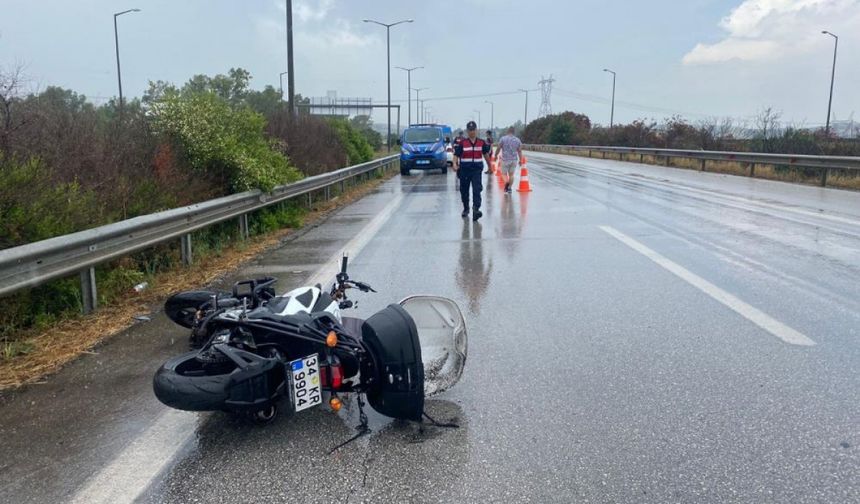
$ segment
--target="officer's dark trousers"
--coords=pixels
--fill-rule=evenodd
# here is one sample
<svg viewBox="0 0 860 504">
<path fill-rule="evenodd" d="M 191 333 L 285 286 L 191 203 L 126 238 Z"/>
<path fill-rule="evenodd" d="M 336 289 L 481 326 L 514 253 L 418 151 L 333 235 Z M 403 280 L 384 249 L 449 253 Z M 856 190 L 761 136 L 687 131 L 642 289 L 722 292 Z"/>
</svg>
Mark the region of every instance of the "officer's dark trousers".
<svg viewBox="0 0 860 504">
<path fill-rule="evenodd" d="M 469 199 L 469 192 L 471 187 L 473 206 L 480 209 L 482 203 L 481 194 L 483 188 L 482 183 L 482 168 L 461 168 L 458 173 L 460 180 L 460 191 L 464 209 L 470 208 Z"/>
</svg>

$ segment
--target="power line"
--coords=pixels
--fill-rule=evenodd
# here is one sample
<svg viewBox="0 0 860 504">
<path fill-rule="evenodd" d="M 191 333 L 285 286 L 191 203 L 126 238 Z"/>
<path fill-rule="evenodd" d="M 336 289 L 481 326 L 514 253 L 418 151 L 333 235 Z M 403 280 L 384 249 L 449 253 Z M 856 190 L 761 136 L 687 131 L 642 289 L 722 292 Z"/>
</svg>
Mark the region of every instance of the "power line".
<svg viewBox="0 0 860 504">
<path fill-rule="evenodd" d="M 521 91 L 499 91 L 501 92 L 486 93 L 482 94 L 468 95 L 452 96 L 440 97 L 426 98 L 421 101 L 446 101 L 466 99 L 471 99 L 491 97 L 497 96 L 514 95 L 519 94 Z M 400 103 L 404 103 L 408 100 L 392 100 L 392 103 L 398 102 Z"/>
<path fill-rule="evenodd" d="M 696 116 L 706 118 L 720 117 L 713 114 L 707 114 L 696 112 L 683 111 L 679 110 L 647 105 L 625 101 L 616 101 L 616 104 L 627 109 L 653 113 L 689 116 Z M 609 104 L 610 100 L 604 97 L 560 89 L 556 89 L 560 95 L 600 104 Z"/>
</svg>

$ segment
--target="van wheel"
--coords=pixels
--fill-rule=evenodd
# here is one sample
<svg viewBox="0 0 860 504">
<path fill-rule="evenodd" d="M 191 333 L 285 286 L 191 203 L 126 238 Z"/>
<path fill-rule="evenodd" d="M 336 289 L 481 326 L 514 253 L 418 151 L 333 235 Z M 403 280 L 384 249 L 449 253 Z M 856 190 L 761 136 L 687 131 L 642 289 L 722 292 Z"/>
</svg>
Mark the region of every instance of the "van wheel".
<svg viewBox="0 0 860 504">
<path fill-rule="evenodd" d="M 404 176 L 409 176 L 410 174 L 410 170 L 402 168 L 400 170 L 401 175 Z"/>
</svg>

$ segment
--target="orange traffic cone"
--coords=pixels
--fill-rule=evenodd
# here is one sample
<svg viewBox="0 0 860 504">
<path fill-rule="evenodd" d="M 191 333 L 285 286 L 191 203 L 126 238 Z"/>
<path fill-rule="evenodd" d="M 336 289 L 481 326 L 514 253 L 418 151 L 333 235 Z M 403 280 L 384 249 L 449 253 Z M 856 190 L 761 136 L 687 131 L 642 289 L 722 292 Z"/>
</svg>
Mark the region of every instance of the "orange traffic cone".
<svg viewBox="0 0 860 504">
<path fill-rule="evenodd" d="M 497 161 L 495 155 L 491 151 L 490 162 L 488 168 L 489 175 L 490 174 L 494 174 L 497 170 Z"/>
<path fill-rule="evenodd" d="M 528 177 L 528 170 L 525 156 L 523 156 L 522 161 L 521 177 L 519 185 L 518 192 L 530 192 L 532 191 Z"/>
</svg>

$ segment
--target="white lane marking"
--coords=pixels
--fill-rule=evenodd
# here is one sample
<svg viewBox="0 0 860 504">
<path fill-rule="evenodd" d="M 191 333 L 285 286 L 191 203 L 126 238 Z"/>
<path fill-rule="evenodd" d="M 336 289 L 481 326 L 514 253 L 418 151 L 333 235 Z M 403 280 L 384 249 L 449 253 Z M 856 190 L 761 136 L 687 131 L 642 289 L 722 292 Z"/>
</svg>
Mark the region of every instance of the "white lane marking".
<svg viewBox="0 0 860 504">
<path fill-rule="evenodd" d="M 84 487 L 77 492 L 71 502 L 72 504 L 109 503 L 119 503 L 132 502 L 139 497 L 155 477 L 165 469 L 174 456 L 193 436 L 198 416 L 194 413 L 167 409 L 159 415 L 154 423 L 128 446 L 107 466 L 87 481 Z"/>
<path fill-rule="evenodd" d="M 116 456 L 106 467 L 90 478 L 71 500 L 72 504 L 107 504 L 130 503 L 139 498 L 157 476 L 168 467 L 178 452 L 193 439 L 198 418 L 197 414 L 169 409 L 165 407 L 165 411 L 158 415 L 154 423 Z M 343 247 L 353 258 L 370 242 L 401 204 L 404 198 L 404 194 L 399 192 L 388 204 Z M 309 284 L 331 281 L 340 269 L 341 254 L 336 254 L 313 275 Z"/>
<path fill-rule="evenodd" d="M 376 235 L 400 206 L 404 198 L 403 192 L 398 192 L 392 200 L 351 240 L 343 247 L 343 251 L 348 254 L 351 258 L 357 256 L 364 248 Z M 308 285 L 313 285 L 319 283 L 325 287 L 326 282 L 333 282 L 336 276 L 340 271 L 343 253 L 336 253 L 313 275 L 309 281 Z"/>
<path fill-rule="evenodd" d="M 787 343 L 802 346 L 812 346 L 816 343 L 808 337 L 794 329 L 776 320 L 770 316 L 677 264 L 623 233 L 609 226 L 598 226 L 602 230 L 616 239 L 703 292 L 753 323 Z"/>
<path fill-rule="evenodd" d="M 666 182 L 654 178 L 647 174 L 636 174 L 657 186 L 667 186 L 671 188 L 681 188 L 692 192 L 714 197 L 727 199 L 738 203 L 787 212 L 810 217 L 823 219 L 855 226 L 860 226 L 860 219 L 849 217 L 844 217 L 827 213 L 799 208 L 785 204 L 776 204 L 721 192 L 698 188 L 687 185 L 687 181 L 677 180 Z M 598 168 L 591 166 L 591 170 L 585 169 L 585 171 L 591 171 L 598 174 L 607 175 L 606 171 L 610 171 L 619 180 L 628 178 L 629 174 L 603 168 Z M 808 222 L 792 220 L 794 222 L 809 224 Z M 601 159 L 593 159 L 593 161 L 604 161 Z M 592 170 L 601 170 L 596 172 Z"/>
</svg>

